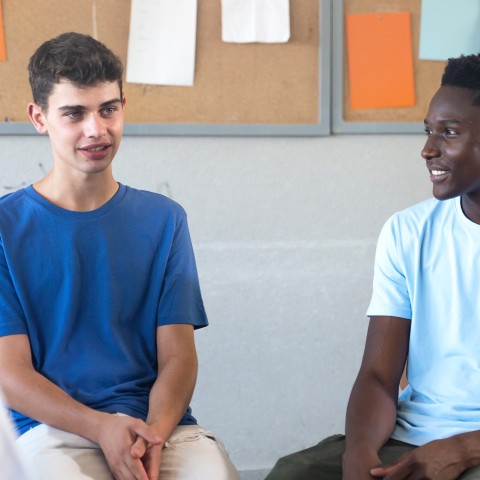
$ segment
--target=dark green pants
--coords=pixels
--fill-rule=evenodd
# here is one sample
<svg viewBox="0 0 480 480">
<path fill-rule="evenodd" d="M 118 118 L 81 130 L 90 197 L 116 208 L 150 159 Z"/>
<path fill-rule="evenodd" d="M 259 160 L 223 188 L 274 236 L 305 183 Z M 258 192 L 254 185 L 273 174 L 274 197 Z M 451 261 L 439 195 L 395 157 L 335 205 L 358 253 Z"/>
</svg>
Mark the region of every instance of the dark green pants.
<svg viewBox="0 0 480 480">
<path fill-rule="evenodd" d="M 342 480 L 342 457 L 345 447 L 345 437 L 342 435 L 335 435 L 325 439 L 315 446 L 299 452 L 280 458 L 271 472 L 265 480 Z M 396 460 L 416 447 L 406 443 L 390 439 L 379 452 L 379 456 L 383 464 L 389 464 Z M 459 479 L 464 480 L 480 480 L 480 467 L 475 467 L 465 472 Z"/>
</svg>

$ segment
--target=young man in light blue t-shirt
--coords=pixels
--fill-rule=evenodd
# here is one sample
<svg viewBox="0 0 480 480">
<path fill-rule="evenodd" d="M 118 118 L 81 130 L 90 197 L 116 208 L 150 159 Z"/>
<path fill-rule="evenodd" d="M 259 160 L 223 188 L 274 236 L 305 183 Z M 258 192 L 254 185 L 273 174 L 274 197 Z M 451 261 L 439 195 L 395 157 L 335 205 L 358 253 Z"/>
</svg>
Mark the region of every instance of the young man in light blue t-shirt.
<svg viewBox="0 0 480 480">
<path fill-rule="evenodd" d="M 444 72 L 440 88 L 431 101 L 425 121 L 426 143 L 421 153 L 433 184 L 434 198 L 398 213 L 388 220 L 381 232 L 377 248 L 372 299 L 367 311 L 370 321 L 362 364 L 351 394 L 347 411 L 346 435 L 330 437 L 312 448 L 281 458 L 267 480 L 370 480 L 381 478 L 388 480 L 426 479 L 449 480 L 480 480 L 480 55 L 471 55 L 449 60 Z M 400 378 L 407 363 L 408 387 L 398 395 Z"/>
<path fill-rule="evenodd" d="M 207 325 L 185 212 L 177 203 L 161 195 L 138 190 L 118 183 L 112 175 L 112 162 L 119 147 L 123 131 L 125 99 L 122 83 L 123 64 L 106 46 L 86 35 L 68 32 L 42 44 L 29 61 L 29 76 L 34 98 L 27 111 L 37 132 L 50 136 L 54 168 L 35 184 L 0 198 L 0 384 L 20 436 L 18 441 L 34 468 L 35 480 L 196 480 L 215 479 L 238 480 L 238 474 L 218 439 L 197 424 L 189 406 L 198 372 L 193 330 Z"/>
</svg>

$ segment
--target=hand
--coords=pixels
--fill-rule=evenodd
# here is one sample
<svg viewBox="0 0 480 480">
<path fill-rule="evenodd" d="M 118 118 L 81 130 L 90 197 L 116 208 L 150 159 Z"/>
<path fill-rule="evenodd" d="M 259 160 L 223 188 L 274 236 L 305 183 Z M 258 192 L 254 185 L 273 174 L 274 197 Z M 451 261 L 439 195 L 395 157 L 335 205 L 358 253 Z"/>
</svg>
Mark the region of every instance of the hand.
<svg viewBox="0 0 480 480">
<path fill-rule="evenodd" d="M 148 445 L 146 441 L 142 437 L 138 437 L 131 449 L 131 454 L 134 459 L 138 459 L 141 461 L 146 473 L 148 480 L 158 480 L 159 476 L 160 468 L 161 455 L 164 443 L 156 445 Z"/>
<path fill-rule="evenodd" d="M 118 416 L 106 414 L 100 428 L 100 432 L 97 440 L 105 456 L 112 474 L 116 480 L 151 480 L 147 473 L 143 464 L 137 453 L 137 448 L 133 449 L 133 445 L 137 445 L 137 438 L 143 438 L 146 451 L 154 445 L 162 445 L 163 441 L 160 437 L 156 436 L 151 428 L 147 424 L 140 420 L 127 416 Z"/>
<path fill-rule="evenodd" d="M 414 480 L 418 479 L 427 480 L 431 479 L 440 480 L 453 480 L 457 479 L 467 466 L 462 460 L 462 456 L 457 443 L 453 438 L 438 440 L 426 444 L 413 450 L 390 465 L 385 467 L 374 468 L 369 471 L 373 477 L 380 477 L 386 480 L 401 480 L 405 479 Z"/>
</svg>

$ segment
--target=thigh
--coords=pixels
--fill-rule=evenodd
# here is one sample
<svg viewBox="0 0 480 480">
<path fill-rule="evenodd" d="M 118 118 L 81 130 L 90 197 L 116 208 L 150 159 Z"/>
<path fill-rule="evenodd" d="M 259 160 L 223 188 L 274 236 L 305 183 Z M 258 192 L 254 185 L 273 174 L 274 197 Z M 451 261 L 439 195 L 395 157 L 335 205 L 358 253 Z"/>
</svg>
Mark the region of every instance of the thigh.
<svg viewBox="0 0 480 480">
<path fill-rule="evenodd" d="M 22 435 L 17 441 L 25 453 L 34 473 L 34 480 L 114 480 L 102 452 L 98 445 L 82 437 L 44 425 L 39 425 Z"/>
<path fill-rule="evenodd" d="M 379 452 L 379 456 L 382 462 L 382 465 L 388 465 L 392 463 L 401 457 L 417 447 L 413 445 L 396 440 L 390 438 L 385 445 L 381 448 Z"/>
<path fill-rule="evenodd" d="M 273 469 L 267 477 L 266 480 L 342 480 L 342 457 L 344 450 L 344 435 L 334 435 L 323 440 L 318 444 L 309 448 L 286 456 L 279 459 Z"/>
<path fill-rule="evenodd" d="M 458 480 L 480 480 L 480 466 L 477 466 L 470 468 L 463 473 L 459 478 L 458 476 Z"/>
<path fill-rule="evenodd" d="M 323 440 L 317 445 L 302 451 L 280 458 L 271 473 L 267 476 L 266 480 L 317 480 L 321 478 L 323 480 L 342 480 L 342 458 L 345 448 L 345 439 L 344 435 L 334 435 Z M 390 439 L 379 452 L 379 456 L 383 464 L 389 464 L 416 447 L 409 444 Z"/>
<path fill-rule="evenodd" d="M 197 425 L 181 426 L 176 428 L 166 443 L 162 453 L 160 476 L 160 480 L 203 480 L 207 479 L 224 480 L 239 480 L 239 475 L 221 442 L 210 432 Z"/>
</svg>

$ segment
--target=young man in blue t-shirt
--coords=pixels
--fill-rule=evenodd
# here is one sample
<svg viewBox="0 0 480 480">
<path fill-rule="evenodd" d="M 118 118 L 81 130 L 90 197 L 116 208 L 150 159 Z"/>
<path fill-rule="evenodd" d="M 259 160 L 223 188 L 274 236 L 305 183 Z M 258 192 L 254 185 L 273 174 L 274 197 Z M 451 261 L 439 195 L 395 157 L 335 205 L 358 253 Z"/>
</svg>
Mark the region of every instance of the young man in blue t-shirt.
<svg viewBox="0 0 480 480">
<path fill-rule="evenodd" d="M 330 437 L 312 448 L 281 458 L 267 480 L 373 480 L 379 478 L 387 480 L 426 479 L 449 480 L 480 480 L 480 149 L 480 54 L 448 60 L 440 88 L 432 99 L 425 121 L 426 143 L 422 151 L 433 187 L 433 198 L 396 214 L 384 226 L 377 245 L 372 299 L 367 313 L 370 319 L 363 361 L 348 404 L 345 436 Z M 407 362 L 408 386 L 398 395 L 400 378 Z"/>
<path fill-rule="evenodd" d="M 35 184 L 0 199 L 0 384 L 20 435 L 18 442 L 29 455 L 37 479 L 54 480 L 126 480 L 239 479 L 238 474 L 220 443 L 212 433 L 198 426 L 189 406 L 198 372 L 193 330 L 207 325 L 185 212 L 179 205 L 165 197 L 119 184 L 112 175 L 112 162 L 120 144 L 124 122 L 123 68 L 120 60 L 101 43 L 86 35 L 66 33 L 42 44 L 29 61 L 29 76 L 33 97 L 27 111 L 36 130 L 50 137 L 54 161 L 52 170 Z"/>
</svg>

